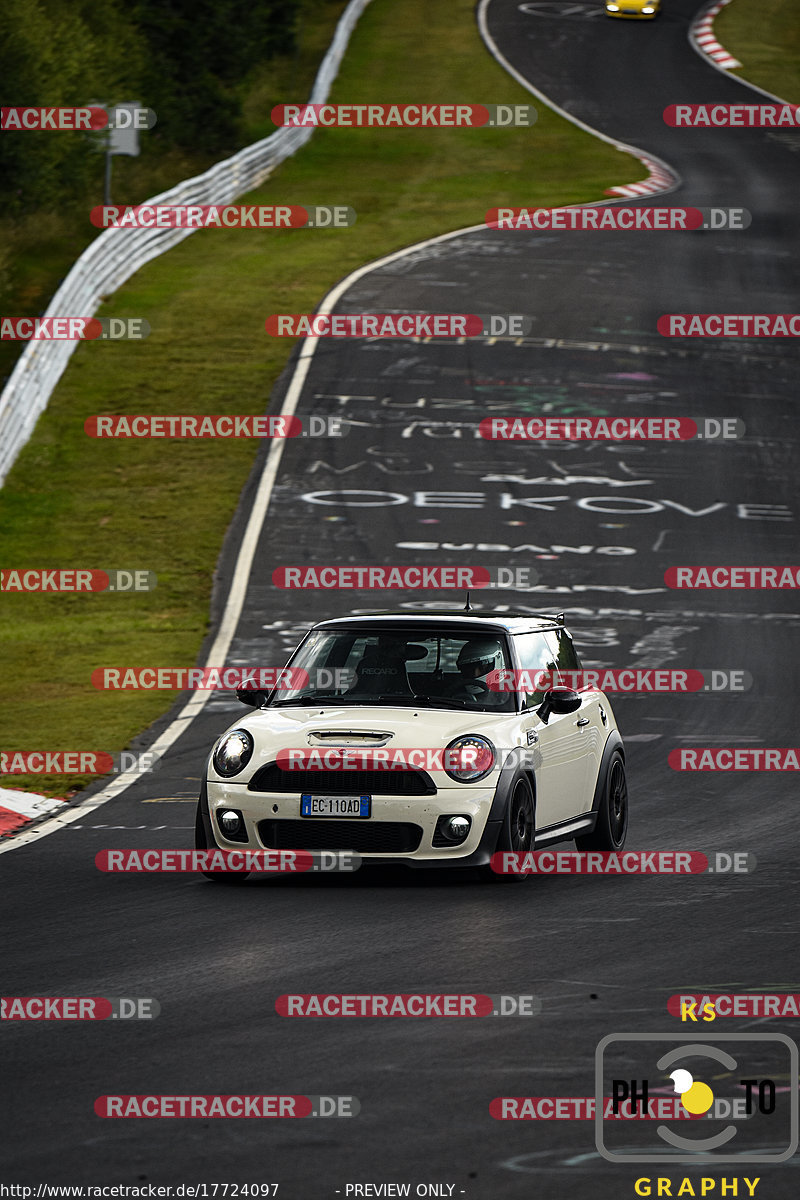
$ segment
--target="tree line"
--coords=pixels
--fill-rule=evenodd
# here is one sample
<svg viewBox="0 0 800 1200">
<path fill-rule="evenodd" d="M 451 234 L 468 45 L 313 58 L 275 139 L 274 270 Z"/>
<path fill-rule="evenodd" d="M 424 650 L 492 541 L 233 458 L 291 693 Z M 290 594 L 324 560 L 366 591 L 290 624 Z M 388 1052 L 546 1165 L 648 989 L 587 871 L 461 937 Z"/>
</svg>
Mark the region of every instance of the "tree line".
<svg viewBox="0 0 800 1200">
<path fill-rule="evenodd" d="M 248 72 L 271 57 L 294 51 L 300 0 L 4 0 L 0 6 L 0 73 L 3 107 L 84 106 L 90 102 L 116 103 L 135 99 L 158 113 L 156 129 L 142 136 L 149 141 L 148 150 L 175 148 L 202 154 L 226 155 L 243 142 L 242 100 Z M 86 144 L 98 138 L 86 132 L 6 132 L 0 135 L 0 211 L 8 215 L 45 209 L 82 197 L 98 179 L 98 159 Z"/>
</svg>

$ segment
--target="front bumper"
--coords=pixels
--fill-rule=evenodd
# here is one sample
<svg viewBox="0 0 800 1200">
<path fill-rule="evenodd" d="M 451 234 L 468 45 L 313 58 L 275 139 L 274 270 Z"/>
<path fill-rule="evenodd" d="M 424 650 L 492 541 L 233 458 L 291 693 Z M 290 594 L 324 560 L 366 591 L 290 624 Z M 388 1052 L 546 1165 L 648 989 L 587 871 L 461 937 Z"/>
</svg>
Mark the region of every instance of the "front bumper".
<svg viewBox="0 0 800 1200">
<path fill-rule="evenodd" d="M 475 865 L 472 857 L 480 852 L 482 860 L 487 862 L 497 840 L 499 817 L 493 812 L 500 788 L 496 776 L 479 784 L 438 789 L 434 795 L 414 796 L 373 795 L 371 818 L 355 819 L 328 817 L 301 818 L 299 793 L 250 792 L 245 784 L 212 780 L 207 781 L 207 799 L 211 831 L 215 843 L 222 849 L 350 849 L 359 853 L 365 862 L 427 864 L 436 867 L 448 862 L 458 866 Z M 457 845 L 434 846 L 433 841 L 439 817 L 457 815 L 469 816 L 471 825 L 467 838 Z M 216 818 L 217 810 L 234 808 L 243 815 L 247 841 L 226 839 Z M 330 844 L 312 844 L 308 842 L 320 843 L 327 829 L 331 830 Z M 485 851 L 487 826 L 496 826 L 490 829 L 491 850 Z M 397 852 L 386 849 L 394 844 L 398 846 Z"/>
</svg>

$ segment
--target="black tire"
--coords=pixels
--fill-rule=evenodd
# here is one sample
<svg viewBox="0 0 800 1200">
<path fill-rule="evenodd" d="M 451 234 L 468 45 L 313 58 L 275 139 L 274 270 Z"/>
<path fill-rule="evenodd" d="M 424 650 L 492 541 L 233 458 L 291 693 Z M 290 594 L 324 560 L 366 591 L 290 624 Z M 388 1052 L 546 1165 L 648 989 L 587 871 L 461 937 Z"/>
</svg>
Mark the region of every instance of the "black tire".
<svg viewBox="0 0 800 1200">
<path fill-rule="evenodd" d="M 527 775 L 521 773 L 512 783 L 502 825 L 495 852 L 512 851 L 524 853 L 535 849 L 535 804 L 532 786 Z M 487 878 L 491 877 L 492 882 L 523 881 L 529 878 L 529 874 L 501 873 L 493 871 L 489 865 L 485 870 Z"/>
<path fill-rule="evenodd" d="M 603 851 L 620 851 L 625 845 L 628 823 L 628 798 L 624 759 L 619 750 L 615 750 L 609 760 L 595 828 L 591 834 L 574 838 L 578 851 L 598 850 Z"/>
<path fill-rule="evenodd" d="M 251 872 L 245 871 L 236 872 L 222 871 L 203 871 L 202 874 L 208 879 L 221 884 L 238 885 L 244 882 Z M 202 801 L 198 801 L 195 826 L 195 848 L 202 850 L 208 849 L 206 829 L 203 820 Z"/>
</svg>

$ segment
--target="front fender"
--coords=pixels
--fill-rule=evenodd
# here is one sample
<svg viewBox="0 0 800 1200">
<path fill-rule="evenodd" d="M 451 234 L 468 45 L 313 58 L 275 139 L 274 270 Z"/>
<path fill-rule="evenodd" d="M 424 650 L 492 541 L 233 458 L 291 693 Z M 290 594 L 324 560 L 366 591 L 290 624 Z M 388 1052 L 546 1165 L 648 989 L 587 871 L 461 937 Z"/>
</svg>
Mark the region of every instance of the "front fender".
<svg viewBox="0 0 800 1200">
<path fill-rule="evenodd" d="M 520 775 L 525 775 L 530 781 L 535 803 L 536 795 L 535 771 L 527 769 L 512 761 L 511 765 L 505 765 L 501 770 L 489 816 L 476 854 L 481 855 L 481 861 L 487 862 L 496 849 L 512 788 Z"/>
<path fill-rule="evenodd" d="M 604 746 L 594 792 L 591 813 L 595 815 L 595 821 L 604 792 L 606 779 L 610 760 L 613 753 L 618 750 L 625 761 L 625 752 L 623 740 L 617 729 L 612 729 Z"/>
</svg>

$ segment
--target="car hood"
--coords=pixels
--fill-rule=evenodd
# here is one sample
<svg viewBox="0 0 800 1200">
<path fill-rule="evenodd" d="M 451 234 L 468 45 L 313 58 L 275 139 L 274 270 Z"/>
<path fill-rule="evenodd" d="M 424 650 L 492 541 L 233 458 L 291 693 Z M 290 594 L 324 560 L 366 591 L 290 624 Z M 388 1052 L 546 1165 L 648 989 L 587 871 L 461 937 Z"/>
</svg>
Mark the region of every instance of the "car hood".
<svg viewBox="0 0 800 1200">
<path fill-rule="evenodd" d="M 249 713 L 229 728 L 246 728 L 254 738 L 254 753 L 247 767 L 236 777 L 235 782 L 246 782 L 259 767 L 273 760 L 277 751 L 286 749 L 340 747 L 376 748 L 437 749 L 444 748 L 457 737 L 467 734 L 482 734 L 499 747 L 506 744 L 512 733 L 509 722 L 514 725 L 514 713 L 492 713 L 405 707 L 330 706 L 294 708 L 266 708 Z M 209 763 L 209 778 L 218 778 L 213 766 Z"/>
</svg>

